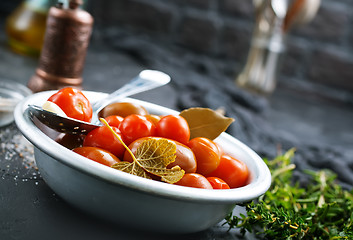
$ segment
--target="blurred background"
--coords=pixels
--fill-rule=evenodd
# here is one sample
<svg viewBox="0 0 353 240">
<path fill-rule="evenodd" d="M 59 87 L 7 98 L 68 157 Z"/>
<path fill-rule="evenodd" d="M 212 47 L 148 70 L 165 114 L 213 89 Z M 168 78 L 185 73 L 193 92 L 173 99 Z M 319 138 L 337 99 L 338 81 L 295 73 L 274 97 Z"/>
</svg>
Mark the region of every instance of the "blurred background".
<svg viewBox="0 0 353 240">
<path fill-rule="evenodd" d="M 86 1 L 84 7 L 95 19 L 93 35 L 91 45 L 98 41 L 118 47 L 127 47 L 126 38 L 131 35 L 139 39 L 152 42 L 159 46 L 164 46 L 176 55 L 186 53 L 194 57 L 181 58 L 182 61 L 187 61 L 200 71 L 208 72 L 215 71 L 231 78 L 235 78 L 241 71 L 246 61 L 250 46 L 255 22 L 255 9 L 253 1 L 231 0 L 155 0 L 151 1 L 143 0 L 106 0 L 102 1 Z M 281 59 L 280 70 L 281 77 L 278 81 L 279 86 L 298 91 L 305 91 L 345 101 L 352 101 L 351 97 L 346 95 L 353 92 L 353 27 L 352 2 L 347 0 L 323 0 L 317 14 L 311 22 L 294 27 L 288 31 L 289 36 L 286 40 L 286 50 Z M 16 0 L 11 1 L 1 1 L 0 8 L 2 33 L 5 33 L 5 20 L 22 1 Z M 4 44 L 6 36 L 1 33 L 2 43 Z M 153 51 L 148 48 L 144 51 Z M 37 2 L 49 2 L 47 1 L 33 1 Z"/>
</svg>

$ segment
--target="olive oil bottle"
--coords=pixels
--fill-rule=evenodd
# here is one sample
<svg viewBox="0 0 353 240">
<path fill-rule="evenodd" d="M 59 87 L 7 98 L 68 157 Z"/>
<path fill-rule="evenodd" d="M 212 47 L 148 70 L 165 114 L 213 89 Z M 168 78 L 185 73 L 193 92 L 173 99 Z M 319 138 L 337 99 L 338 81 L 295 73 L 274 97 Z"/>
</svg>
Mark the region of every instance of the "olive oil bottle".
<svg viewBox="0 0 353 240">
<path fill-rule="evenodd" d="M 14 51 L 21 54 L 33 56 L 39 56 L 43 43 L 46 26 L 46 21 L 48 13 L 49 8 L 57 2 L 56 0 L 25 0 L 10 14 L 6 20 L 6 31 L 10 48 Z"/>
</svg>

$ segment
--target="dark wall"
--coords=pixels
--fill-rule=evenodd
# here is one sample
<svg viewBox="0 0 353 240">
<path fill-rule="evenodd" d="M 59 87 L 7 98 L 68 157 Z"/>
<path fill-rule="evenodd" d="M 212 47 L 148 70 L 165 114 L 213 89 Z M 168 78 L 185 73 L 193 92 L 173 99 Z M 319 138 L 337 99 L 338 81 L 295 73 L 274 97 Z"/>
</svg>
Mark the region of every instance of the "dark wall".
<svg viewBox="0 0 353 240">
<path fill-rule="evenodd" d="M 245 62 L 249 47 L 254 23 L 254 8 L 251 1 L 243 0 L 121 0 L 106 0 L 104 1 L 90 1 L 92 13 L 100 24 L 104 26 L 112 26 L 126 29 L 133 32 L 147 34 L 162 42 L 187 48 L 200 54 L 204 54 L 222 59 L 229 64 L 224 68 L 231 74 L 237 74 Z M 315 19 L 308 24 L 292 30 L 287 41 L 287 50 L 283 59 L 281 71 L 287 81 L 297 80 L 302 81 L 307 81 L 353 92 L 353 1 L 347 0 L 322 0 L 321 6 Z"/>
<path fill-rule="evenodd" d="M 223 71 L 235 76 L 240 72 L 246 60 L 250 44 L 254 22 L 254 8 L 251 0 L 104 0 L 100 1 L 90 0 L 86 8 L 95 17 L 95 34 L 103 29 L 117 29 L 141 36 L 148 36 L 152 41 L 169 46 L 175 46 L 204 56 L 208 56 L 219 60 Z M 293 82 L 312 83 L 346 91 L 353 92 L 353 1 L 347 0 L 323 0 L 317 15 L 313 21 L 308 24 L 292 30 L 287 40 L 287 49 L 282 59 L 281 68 L 281 81 L 289 84 Z M 0 1 L 0 15 L 6 15 L 19 1 Z"/>
</svg>

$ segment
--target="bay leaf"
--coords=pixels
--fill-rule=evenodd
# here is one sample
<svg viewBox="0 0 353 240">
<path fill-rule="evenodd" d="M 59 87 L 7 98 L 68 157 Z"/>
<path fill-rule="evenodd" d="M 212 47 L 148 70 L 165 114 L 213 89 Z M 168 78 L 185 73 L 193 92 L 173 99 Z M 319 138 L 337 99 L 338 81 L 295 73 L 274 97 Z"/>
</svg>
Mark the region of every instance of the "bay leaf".
<svg viewBox="0 0 353 240">
<path fill-rule="evenodd" d="M 205 137 L 213 140 L 218 137 L 221 133 L 225 131 L 234 120 L 233 118 L 226 117 L 218 112 L 208 108 L 203 108 L 198 107 L 194 108 L 190 108 L 182 111 L 180 115 L 185 118 L 188 123 L 190 130 L 190 139 L 197 137 Z"/>
</svg>

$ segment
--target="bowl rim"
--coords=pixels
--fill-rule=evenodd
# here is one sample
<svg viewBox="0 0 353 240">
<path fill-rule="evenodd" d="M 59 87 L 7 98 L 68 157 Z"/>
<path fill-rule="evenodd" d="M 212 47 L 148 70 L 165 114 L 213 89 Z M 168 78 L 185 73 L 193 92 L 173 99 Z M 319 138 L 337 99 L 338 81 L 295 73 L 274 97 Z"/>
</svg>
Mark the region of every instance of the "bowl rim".
<svg viewBox="0 0 353 240">
<path fill-rule="evenodd" d="M 111 184 L 115 184 L 132 190 L 146 193 L 161 197 L 178 200 L 200 202 L 219 204 L 230 203 L 236 204 L 254 199 L 265 193 L 271 185 L 271 174 L 267 166 L 261 158 L 251 149 L 242 142 L 226 133 L 221 134 L 222 141 L 227 141 L 235 144 L 251 158 L 254 164 L 256 175 L 248 185 L 238 188 L 226 190 L 213 190 L 193 188 L 169 184 L 136 176 L 113 169 L 93 161 L 89 161 L 84 157 L 77 154 L 63 146 L 57 143 L 39 129 L 32 121 L 27 110 L 28 104 L 31 104 L 48 99 L 55 91 L 44 91 L 29 96 L 22 100 L 16 107 L 14 113 L 15 121 L 22 134 L 37 148 L 63 164 L 96 178 Z M 178 114 L 179 112 L 153 103 L 126 97 L 125 100 L 141 104 L 148 109 L 157 109 L 165 114 Z M 106 93 L 87 91 L 83 91 L 87 98 L 95 101 L 107 95 Z"/>
</svg>

